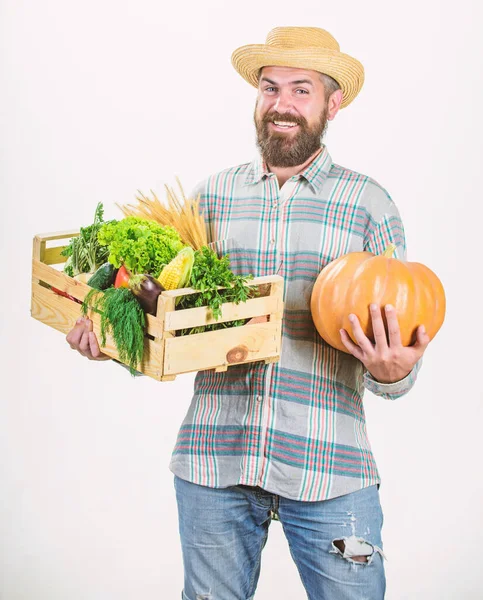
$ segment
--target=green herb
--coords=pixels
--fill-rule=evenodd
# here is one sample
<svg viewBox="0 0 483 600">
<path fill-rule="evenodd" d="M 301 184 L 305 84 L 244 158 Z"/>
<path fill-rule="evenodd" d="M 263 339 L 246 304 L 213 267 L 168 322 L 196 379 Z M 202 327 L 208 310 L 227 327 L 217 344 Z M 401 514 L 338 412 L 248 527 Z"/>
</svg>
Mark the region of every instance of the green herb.
<svg viewBox="0 0 483 600">
<path fill-rule="evenodd" d="M 93 289 L 87 294 L 81 308 L 82 314 L 86 317 L 90 305 L 95 312 L 101 313 L 101 344 L 105 347 L 107 334 L 112 334 L 121 362 L 128 364 L 132 375 L 136 374 L 136 368 L 142 360 L 144 348 L 144 333 L 146 321 L 145 314 L 138 301 L 130 290 L 126 288 L 115 288 L 111 287 L 103 292 Z"/>
<path fill-rule="evenodd" d="M 242 326 L 246 324 L 250 319 L 239 319 L 241 320 L 230 321 L 203 326 L 200 326 L 192 328 L 183 329 L 178 331 L 177 335 L 181 336 L 186 335 L 192 335 L 197 333 L 201 333 L 205 332 L 214 331 L 227 328 Z"/>
<path fill-rule="evenodd" d="M 171 226 L 162 226 L 152 220 L 135 217 L 127 217 L 119 221 L 105 224 L 99 231 L 98 238 L 100 244 L 108 247 L 108 259 L 117 269 L 123 265 L 133 274 L 150 274 L 157 278 L 162 268 L 170 262 L 183 247 L 179 233 Z"/>
<path fill-rule="evenodd" d="M 75 237 L 70 240 L 69 245 L 60 253 L 64 256 L 68 257 L 64 267 L 64 272 L 72 277 L 82 273 L 92 273 L 96 271 L 99 266 L 106 262 L 109 252 L 108 248 L 100 245 L 98 241 L 98 232 L 105 223 L 103 219 L 103 207 L 102 203 L 98 203 L 95 213 L 93 225 L 85 227 L 81 227 L 79 236 Z"/>
<path fill-rule="evenodd" d="M 221 318 L 221 304 L 231 302 L 237 304 L 247 301 L 250 297 L 254 297 L 257 293 L 255 289 L 248 286 L 246 282 L 254 277 L 250 275 L 244 276 L 235 275 L 231 270 L 230 266 L 229 255 L 225 255 L 221 258 L 209 247 L 205 246 L 195 252 L 195 258 L 190 281 L 190 285 L 201 293 L 182 296 L 178 304 L 179 308 L 187 308 L 207 306 L 211 309 L 215 320 Z M 246 319 L 216 324 L 189 329 L 181 330 L 178 334 L 183 335 L 211 331 L 228 327 L 243 325 L 248 321 Z"/>
</svg>

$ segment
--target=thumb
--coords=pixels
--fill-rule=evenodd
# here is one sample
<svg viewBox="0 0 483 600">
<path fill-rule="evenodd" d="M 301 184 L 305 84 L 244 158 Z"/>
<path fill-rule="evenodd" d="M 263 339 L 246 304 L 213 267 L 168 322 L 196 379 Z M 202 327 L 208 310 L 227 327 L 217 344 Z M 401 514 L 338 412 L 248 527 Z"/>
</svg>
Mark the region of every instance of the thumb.
<svg viewBox="0 0 483 600">
<path fill-rule="evenodd" d="M 416 342 L 414 345 L 415 348 L 423 350 L 426 348 L 430 341 L 430 337 L 427 333 L 424 325 L 422 325 L 418 327 L 416 337 Z"/>
</svg>

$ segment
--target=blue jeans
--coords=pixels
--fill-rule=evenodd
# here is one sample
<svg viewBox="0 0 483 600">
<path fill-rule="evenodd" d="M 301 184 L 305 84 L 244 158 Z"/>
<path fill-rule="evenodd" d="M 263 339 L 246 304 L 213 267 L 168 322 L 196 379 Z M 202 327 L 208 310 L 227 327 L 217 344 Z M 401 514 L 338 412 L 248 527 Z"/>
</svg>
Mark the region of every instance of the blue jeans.
<svg viewBox="0 0 483 600">
<path fill-rule="evenodd" d="M 254 487 L 240 486 L 218 489 L 193 484 L 175 476 L 175 486 L 178 505 L 180 534 L 185 574 L 182 598 L 186 600 L 251 600 L 254 596 L 260 572 L 261 553 L 267 539 L 269 526 L 273 517 L 280 521 L 309 600 L 383 600 L 385 592 L 385 581 L 381 535 L 383 518 L 377 485 L 333 499 L 317 502 L 304 502 L 287 499 Z"/>
</svg>

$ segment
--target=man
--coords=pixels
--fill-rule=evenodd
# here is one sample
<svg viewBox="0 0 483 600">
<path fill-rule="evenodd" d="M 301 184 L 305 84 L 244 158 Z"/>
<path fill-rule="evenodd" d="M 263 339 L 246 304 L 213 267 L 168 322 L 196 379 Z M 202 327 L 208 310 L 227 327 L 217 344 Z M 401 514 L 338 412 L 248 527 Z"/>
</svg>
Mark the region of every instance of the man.
<svg viewBox="0 0 483 600">
<path fill-rule="evenodd" d="M 310 296 L 316 277 L 325 264 L 348 252 L 366 250 L 380 254 L 389 242 L 396 244 L 399 258 L 405 257 L 405 239 L 399 212 L 385 190 L 372 179 L 334 164 L 321 140 L 327 123 L 354 99 L 363 85 L 364 72 L 361 63 L 339 51 L 338 42 L 322 28 L 280 27 L 270 32 L 264 45 L 245 46 L 232 53 L 234 69 L 259 90 L 254 115 L 260 158 L 209 177 L 198 188 L 214 247 L 219 253 L 229 253 L 233 270 L 241 274 L 281 274 L 285 281 L 285 303 L 282 351 L 280 363 L 235 366 L 222 373 L 208 371 L 197 373 L 193 400 L 180 431 L 170 466 L 175 478 L 185 575 L 184 600 L 247 600 L 253 598 L 260 571 L 261 555 L 273 517 L 281 522 L 309 600 L 382 599 L 386 593 L 381 536 L 382 516 L 378 492 L 380 480 L 367 437 L 362 399 L 364 388 L 392 400 L 406 393 L 413 385 L 429 339 L 421 325 L 414 346 L 402 348 L 395 309 L 384 307 L 389 333 L 387 338 L 379 306 L 370 306 L 376 344 L 365 337 L 356 316 L 350 315 L 354 343 L 345 330 L 340 333 L 348 354 L 333 349 L 318 336 L 310 316 Z M 103 359 L 89 321 L 81 323 L 68 336 L 69 344 L 90 358 Z"/>
</svg>

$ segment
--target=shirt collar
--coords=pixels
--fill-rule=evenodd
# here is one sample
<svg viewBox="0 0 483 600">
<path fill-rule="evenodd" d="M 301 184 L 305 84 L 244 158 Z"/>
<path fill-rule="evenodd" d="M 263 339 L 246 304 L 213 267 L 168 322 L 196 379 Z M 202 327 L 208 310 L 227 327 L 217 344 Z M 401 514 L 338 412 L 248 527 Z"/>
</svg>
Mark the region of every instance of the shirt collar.
<svg viewBox="0 0 483 600">
<path fill-rule="evenodd" d="M 333 163 L 330 155 L 325 145 L 322 145 L 321 151 L 304 170 L 293 177 L 292 179 L 297 180 L 303 177 L 312 188 L 314 192 L 318 192 L 325 181 Z M 245 181 L 246 185 L 259 183 L 264 178 L 273 175 L 269 170 L 261 156 L 258 156 L 255 160 L 250 163 Z"/>
</svg>

